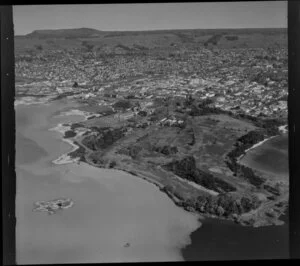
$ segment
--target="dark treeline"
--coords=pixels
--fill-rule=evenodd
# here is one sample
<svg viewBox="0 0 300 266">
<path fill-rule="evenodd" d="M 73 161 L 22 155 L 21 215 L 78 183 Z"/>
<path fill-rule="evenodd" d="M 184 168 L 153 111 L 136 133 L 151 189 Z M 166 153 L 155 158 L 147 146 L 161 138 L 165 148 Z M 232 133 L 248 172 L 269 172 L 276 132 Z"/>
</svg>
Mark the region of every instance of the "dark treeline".
<svg viewBox="0 0 300 266">
<path fill-rule="evenodd" d="M 222 37 L 222 33 L 220 34 L 216 34 L 214 35 L 205 42 L 204 45 L 207 46 L 211 43 L 211 44 L 216 45 L 217 45 L 219 41 Z"/>
<path fill-rule="evenodd" d="M 245 154 L 245 151 L 255 144 L 265 139 L 265 135 L 262 132 L 258 131 L 250 131 L 245 135 L 239 138 L 235 145 L 235 147 L 232 151 L 227 154 L 226 159 L 225 161 L 230 170 L 234 173 L 234 175 L 247 179 L 250 183 L 257 187 L 260 187 L 265 181 L 265 180 L 255 174 L 253 170 L 251 168 L 241 165 L 237 162 L 238 157 L 239 157 L 244 154 Z"/>
<path fill-rule="evenodd" d="M 189 156 L 180 161 L 174 161 L 162 167 L 169 171 L 171 171 L 179 177 L 192 181 L 202 186 L 220 193 L 219 195 L 215 196 L 207 194 L 200 195 L 196 198 L 184 199 L 177 197 L 180 200 L 175 201 L 177 205 L 183 207 L 187 210 L 191 211 L 195 211 L 206 214 L 214 215 L 222 217 L 229 217 L 233 219 L 238 219 L 238 216 L 257 208 L 261 204 L 256 197 L 240 196 L 234 193 L 236 188 L 223 180 L 216 177 L 211 174 L 196 168 L 195 157 Z M 162 190 L 166 192 L 169 195 L 175 195 L 174 189 L 170 186 L 165 186 Z"/>
<path fill-rule="evenodd" d="M 287 123 L 281 119 L 276 119 L 274 118 L 270 119 L 261 117 L 253 116 L 242 113 L 237 113 L 230 111 L 223 110 L 214 106 L 213 105 L 213 100 L 209 99 L 204 100 L 199 103 L 195 104 L 195 100 L 188 98 L 185 105 L 190 106 L 191 111 L 189 111 L 189 115 L 193 116 L 197 116 L 213 114 L 224 114 L 234 118 L 239 119 L 253 123 L 257 127 L 261 128 L 264 132 L 265 136 L 273 136 L 279 134 L 278 127 Z"/>
<path fill-rule="evenodd" d="M 153 147 L 153 151 L 160 153 L 164 155 L 172 155 L 177 153 L 178 151 L 178 150 L 176 146 L 171 146 L 165 145 L 161 147 L 160 146 L 158 147 Z"/>
<path fill-rule="evenodd" d="M 69 130 L 64 133 L 64 138 L 72 138 L 76 136 L 77 135 L 73 130 Z"/>
<path fill-rule="evenodd" d="M 235 191 L 236 189 L 235 187 L 219 178 L 216 177 L 211 174 L 201 170 L 196 167 L 196 162 L 194 156 L 189 156 L 179 161 L 174 161 L 170 163 L 163 166 L 164 169 L 171 171 L 178 176 L 182 178 L 196 183 L 207 188 L 221 193 L 226 192 Z"/>
<path fill-rule="evenodd" d="M 229 111 L 222 110 L 213 106 L 213 101 L 208 99 L 201 102 L 196 105 L 194 99 L 188 99 L 187 103 L 191 105 L 191 111 L 188 113 L 193 116 L 196 116 L 212 114 L 225 114 L 229 116 L 237 119 L 241 119 L 252 123 L 260 129 L 248 132 L 247 134 L 243 136 L 238 139 L 233 150 L 227 154 L 225 162 L 234 175 L 239 176 L 248 180 L 252 184 L 257 187 L 259 187 L 266 181 L 255 174 L 251 168 L 238 164 L 237 159 L 240 156 L 244 154 L 246 150 L 255 144 L 263 140 L 268 137 L 274 136 L 279 134 L 279 129 L 277 128 L 285 123 L 279 119 L 265 119 L 260 117 L 256 117 L 241 113 L 236 113 Z"/>
<path fill-rule="evenodd" d="M 142 147 L 141 147 L 137 145 L 132 145 L 130 146 L 121 148 L 117 153 L 129 156 L 133 159 L 137 159 L 139 154 L 142 150 Z"/>
<path fill-rule="evenodd" d="M 225 36 L 226 39 L 230 41 L 238 40 L 238 36 Z"/>
<path fill-rule="evenodd" d="M 70 127 L 72 128 L 70 129 L 74 131 L 76 128 L 85 127 L 80 123 L 72 123 Z M 67 125 L 68 127 L 68 124 Z"/>
<path fill-rule="evenodd" d="M 177 201 L 174 202 L 179 206 L 184 208 L 189 211 L 196 211 L 200 213 L 213 215 L 221 217 L 231 218 L 236 220 L 239 215 L 243 214 L 255 209 L 259 206 L 259 202 L 257 199 L 244 196 L 240 197 L 236 197 L 229 193 L 221 193 L 217 196 L 205 195 L 201 195 L 194 199 L 182 199 L 180 196 L 178 197 L 171 186 L 164 186 L 161 190 L 167 194 L 168 194 L 172 199 L 173 195 L 177 197 Z"/>
<path fill-rule="evenodd" d="M 69 153 L 67 154 L 72 158 L 79 158 L 80 161 L 85 162 L 86 162 L 85 155 L 85 148 L 82 146 L 76 141 L 74 141 L 74 144 L 78 146 L 79 146 L 76 150 Z"/>
<path fill-rule="evenodd" d="M 125 135 L 126 129 L 124 128 L 110 129 L 112 128 L 97 128 L 95 129 L 99 132 L 98 133 L 95 137 L 95 135 L 89 135 L 82 140 L 83 144 L 90 149 L 95 151 L 101 149 L 105 149 L 112 145 L 114 143 Z"/>
</svg>

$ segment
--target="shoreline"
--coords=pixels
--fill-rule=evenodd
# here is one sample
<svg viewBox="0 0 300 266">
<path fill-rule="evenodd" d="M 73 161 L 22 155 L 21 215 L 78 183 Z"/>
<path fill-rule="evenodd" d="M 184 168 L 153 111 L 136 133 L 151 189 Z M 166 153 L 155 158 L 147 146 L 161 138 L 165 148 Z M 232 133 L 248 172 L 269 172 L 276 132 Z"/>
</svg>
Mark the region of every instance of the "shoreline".
<svg viewBox="0 0 300 266">
<path fill-rule="evenodd" d="M 256 148 L 260 146 L 267 141 L 280 135 L 274 135 L 276 136 L 272 136 L 265 139 L 255 144 L 249 148 L 244 151 L 244 154 L 240 155 L 237 159 L 238 164 L 242 158 L 251 150 Z"/>
<path fill-rule="evenodd" d="M 71 109 L 71 110 L 63 112 L 62 112 L 57 116 L 64 116 L 75 115 L 82 116 L 84 117 L 84 121 L 89 120 L 89 118 L 94 117 L 101 117 L 101 114 L 95 113 L 84 111 L 77 109 Z"/>
<path fill-rule="evenodd" d="M 286 176 L 288 179 L 289 173 L 287 172 L 288 173 L 283 173 L 266 169 L 259 169 L 255 167 L 250 167 L 248 164 L 248 158 L 244 158 L 248 155 L 251 159 L 252 154 L 250 153 L 251 154 L 247 153 L 251 150 L 260 146 L 264 143 L 276 137 L 281 137 L 287 134 L 289 132 L 287 131 L 281 131 L 281 134 L 273 136 L 270 137 L 258 143 L 253 145 L 253 146 L 246 150 L 244 151 L 246 152 L 237 158 L 237 163 L 246 167 L 250 168 L 259 172 L 264 175 L 271 175 L 275 177 Z M 286 126 L 281 126 L 284 127 Z M 255 156 L 255 151 L 254 154 Z"/>
<path fill-rule="evenodd" d="M 257 221 L 253 224 L 249 224 L 247 220 L 241 219 L 236 219 L 232 217 L 221 217 L 213 214 L 207 213 L 202 213 L 196 212 L 196 209 L 191 206 L 187 205 L 184 201 L 178 198 L 166 189 L 165 185 L 151 177 L 152 173 L 141 170 L 134 169 L 134 167 L 129 165 L 127 168 L 126 166 L 112 167 L 111 169 L 122 171 L 138 177 L 145 180 L 150 183 L 158 187 L 160 191 L 164 192 L 174 203 L 176 206 L 180 207 L 186 211 L 191 212 L 206 218 L 215 218 L 221 220 L 228 220 L 243 226 L 258 227 L 272 225 L 279 225 L 278 221 L 273 221 L 272 223 L 263 221 L 264 222 Z M 77 142 L 78 144 L 77 138 L 81 136 L 86 133 L 89 129 L 79 131 L 75 129 L 72 131 L 76 134 L 74 137 L 68 138 L 63 137 L 62 140 L 70 144 L 74 149 L 62 155 L 57 159 L 52 162 L 55 164 L 61 164 L 78 163 L 82 162 L 97 168 L 110 169 L 110 167 L 103 166 L 95 164 L 86 160 L 83 161 L 81 157 L 75 157 L 68 155 L 78 149 L 83 148 L 86 153 L 86 148 L 80 146 L 74 143 Z M 59 132 L 64 135 L 66 131 L 70 130 L 72 123 L 69 123 L 68 126 L 63 126 L 61 124 L 53 129 Z M 265 139 L 255 144 L 251 147 L 246 150 L 246 152 L 257 147 L 261 145 L 268 140 L 279 135 L 277 135 Z M 70 112 L 65 112 L 64 115 L 78 115 L 79 113 L 86 118 L 85 112 L 71 110 Z"/>
<path fill-rule="evenodd" d="M 68 154 L 78 149 L 80 147 L 73 142 L 73 141 L 68 138 L 64 138 L 64 134 L 71 129 L 71 126 L 63 126 L 62 122 L 55 127 L 48 130 L 50 131 L 54 131 L 58 132 L 63 135 L 62 140 L 63 141 L 69 144 L 72 148 L 72 150 L 63 154 L 56 159 L 51 162 L 57 165 L 60 165 L 72 163 L 77 163 L 79 160 L 79 158 L 71 158 Z"/>
<path fill-rule="evenodd" d="M 258 147 L 267 141 L 273 138 L 280 136 L 282 134 L 287 134 L 288 132 L 288 128 L 287 130 L 288 124 L 280 126 L 279 125 L 278 129 L 281 134 L 268 137 L 261 141 L 255 144 L 249 148 L 244 151 L 244 154 L 240 155 L 237 159 L 237 163 L 238 162 L 246 155 L 246 153 L 253 149 Z"/>
<path fill-rule="evenodd" d="M 89 129 L 81 131 L 73 130 L 76 135 L 70 138 L 65 138 L 64 136 L 67 131 L 71 130 L 72 123 L 68 123 L 68 126 L 62 125 L 67 123 L 60 123 L 55 127 L 48 130 L 59 132 L 62 136 L 61 140 L 71 145 L 73 149 L 63 154 L 56 159 L 51 162 L 57 165 L 77 163 L 77 164 L 82 163 L 97 168 L 101 168 L 111 170 L 121 171 L 137 177 L 144 180 L 149 183 L 155 186 L 169 198 L 170 198 L 177 207 L 181 208 L 186 211 L 194 214 L 198 216 L 197 219 L 199 223 L 199 227 L 195 231 L 199 229 L 202 225 L 201 221 L 204 217 L 213 218 L 217 218 L 217 216 L 207 214 L 202 214 L 195 212 L 189 208 L 181 204 L 181 200 L 171 193 L 165 189 L 165 185 L 157 181 L 150 177 L 152 174 L 140 170 L 132 169 L 127 169 L 123 167 L 115 167 L 113 168 L 101 167 L 98 165 L 85 161 L 81 161 L 79 157 L 72 158 L 69 154 L 75 151 L 80 148 L 77 144 L 75 144 L 77 138 L 81 136 L 90 130 Z M 74 115 L 74 112 L 77 116 L 79 114 L 80 110 L 79 111 L 72 112 L 64 112 L 63 115 Z M 87 121 L 86 117 L 82 114 L 85 118 Z"/>
<path fill-rule="evenodd" d="M 81 130 L 80 131 L 76 130 L 77 129 L 72 130 L 72 126 L 73 122 L 70 122 L 66 123 L 59 123 L 56 127 L 48 129 L 50 130 L 48 131 L 54 131 L 58 132 L 63 135 L 61 140 L 67 143 L 73 147 L 73 149 L 63 154 L 56 159 L 51 162 L 57 165 L 60 165 L 72 163 L 77 163 L 81 160 L 80 159 L 79 157 L 72 158 L 69 154 L 75 151 L 81 147 L 76 144 L 75 143 L 75 139 L 90 131 L 89 129 Z M 70 111 L 62 112 L 57 116 L 61 116 L 77 115 L 85 117 L 84 118 L 83 122 L 84 121 L 88 120 L 90 116 L 96 116 L 97 118 L 97 114 L 94 114 L 89 112 L 83 111 L 76 109 L 71 109 Z M 70 137 L 66 138 L 64 134 L 68 131 L 73 131 L 75 135 L 74 137 Z M 102 116 L 100 115 L 98 114 L 98 116 Z M 67 126 L 63 125 L 67 124 Z"/>
<path fill-rule="evenodd" d="M 15 98 L 14 103 L 14 107 L 16 107 L 20 105 L 25 105 L 27 106 L 32 105 L 45 104 L 49 104 L 49 100 L 51 100 L 51 97 L 41 97 L 41 99 L 39 100 L 37 100 L 37 97 L 29 96 L 25 96 L 27 97 L 22 97 L 22 99 L 19 99 Z"/>
<path fill-rule="evenodd" d="M 70 152 L 73 148 L 62 143 L 61 140 L 67 142 L 72 146 L 72 140 L 62 138 L 64 131 L 68 130 L 71 124 L 66 125 L 70 117 L 49 120 L 49 124 L 45 128 L 43 104 L 33 110 L 42 110 L 42 112 L 35 111 L 39 119 L 30 121 L 34 125 L 31 129 L 43 129 L 39 133 L 46 132 L 39 141 L 46 142 L 51 152 L 44 160 L 42 165 L 38 160 L 34 166 L 29 166 L 30 171 L 25 172 L 29 177 L 24 181 L 31 181 L 27 185 L 22 187 L 26 201 L 20 202 L 21 216 L 25 216 L 26 224 L 22 220 L 22 237 L 36 252 L 46 250 L 40 257 L 31 258 L 29 251 L 24 245 L 20 247 L 25 259 L 36 261 L 43 256 L 50 255 L 46 258 L 50 262 L 56 262 L 55 256 L 50 257 L 52 248 L 57 252 L 66 252 L 66 262 L 69 258 L 68 252 L 76 252 L 76 248 L 84 251 L 78 255 L 90 258 L 95 254 L 96 258 L 93 262 L 113 261 L 114 256 L 124 261 L 153 259 L 157 256 L 171 260 L 184 260 L 180 250 L 191 243 L 190 236 L 199 226 L 197 216 L 186 212 L 174 205 L 172 201 L 149 182 L 138 177 L 133 177 L 131 173 L 125 176 L 124 171 L 116 169 L 100 169 L 84 163 L 79 165 L 75 164 L 71 161 L 66 166 L 56 166 L 50 162 L 63 153 Z M 33 202 L 60 198 L 62 197 L 70 198 L 75 201 L 75 207 L 63 213 L 62 217 L 56 216 L 47 216 L 45 212 L 41 214 L 31 214 Z M 47 164 L 47 175 L 51 173 L 49 181 L 44 178 L 39 178 L 39 173 L 34 170 L 35 165 L 39 169 Z M 43 228 L 38 226 L 41 221 L 51 228 L 36 239 L 36 227 L 44 232 Z M 145 254 L 143 250 L 154 244 L 150 254 Z M 73 122 L 82 121 L 83 117 L 72 117 Z M 70 251 L 72 240 L 78 245 Z M 55 114 L 59 108 L 54 106 L 50 111 Z M 126 243 L 130 243 L 130 248 L 122 249 Z M 43 246 L 43 240 L 50 244 L 47 247 Z M 99 247 L 105 255 L 99 254 Z M 76 131 L 80 131 L 84 128 L 77 128 Z M 49 128 L 55 132 L 48 132 Z M 49 113 L 45 107 L 45 113 Z M 83 133 L 77 132 L 77 136 Z M 25 214 L 28 209 L 29 215 Z M 30 240 L 32 235 L 34 241 Z M 58 244 L 53 246 L 53 242 Z"/>
</svg>

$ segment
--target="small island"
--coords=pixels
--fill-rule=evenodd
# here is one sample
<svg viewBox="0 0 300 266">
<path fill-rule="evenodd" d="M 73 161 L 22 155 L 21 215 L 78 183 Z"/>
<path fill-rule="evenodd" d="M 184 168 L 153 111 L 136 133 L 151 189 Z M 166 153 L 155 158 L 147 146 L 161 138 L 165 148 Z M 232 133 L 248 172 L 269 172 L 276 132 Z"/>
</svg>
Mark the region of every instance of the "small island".
<svg viewBox="0 0 300 266">
<path fill-rule="evenodd" d="M 61 199 L 56 199 L 48 201 L 38 201 L 34 203 L 35 207 L 34 207 L 33 211 L 47 212 L 50 215 L 54 214 L 59 210 L 61 210 L 69 208 L 73 206 L 74 204 L 74 203 L 71 199 L 67 198 L 59 198 Z"/>
</svg>

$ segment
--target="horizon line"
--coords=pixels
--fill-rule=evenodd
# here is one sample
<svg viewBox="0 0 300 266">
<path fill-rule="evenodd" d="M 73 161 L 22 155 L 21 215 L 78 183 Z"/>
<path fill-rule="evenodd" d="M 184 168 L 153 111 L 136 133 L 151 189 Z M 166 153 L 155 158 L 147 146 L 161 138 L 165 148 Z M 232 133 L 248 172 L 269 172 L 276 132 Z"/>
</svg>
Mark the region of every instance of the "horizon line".
<svg viewBox="0 0 300 266">
<path fill-rule="evenodd" d="M 187 30 L 226 30 L 253 29 L 286 29 L 289 27 L 253 27 L 249 28 L 245 27 L 237 28 L 239 27 L 233 28 L 222 28 L 224 27 L 216 28 L 175 28 L 157 29 L 137 30 L 102 30 L 94 28 L 84 27 L 78 27 L 74 28 L 62 28 L 42 29 L 37 29 L 33 30 L 29 33 L 23 34 L 16 34 L 13 36 L 25 36 L 30 34 L 34 32 L 35 31 L 44 31 L 49 30 L 53 31 L 58 30 L 65 30 L 84 29 L 91 29 L 96 30 L 102 32 L 145 32 L 158 31 Z"/>
</svg>

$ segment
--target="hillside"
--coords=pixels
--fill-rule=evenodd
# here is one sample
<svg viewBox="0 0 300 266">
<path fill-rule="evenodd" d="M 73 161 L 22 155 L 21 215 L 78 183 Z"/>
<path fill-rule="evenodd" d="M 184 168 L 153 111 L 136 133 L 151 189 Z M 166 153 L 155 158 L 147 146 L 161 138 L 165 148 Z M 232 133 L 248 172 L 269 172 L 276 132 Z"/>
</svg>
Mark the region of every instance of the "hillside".
<svg viewBox="0 0 300 266">
<path fill-rule="evenodd" d="M 287 47 L 287 29 L 198 29 L 176 30 L 133 31 L 100 31 L 95 29 L 85 28 L 77 29 L 45 30 L 36 30 L 31 33 L 24 36 L 15 36 L 15 45 L 16 53 L 32 52 L 36 51 L 37 47 L 47 50 L 82 48 L 88 47 L 92 50 L 98 53 L 103 54 L 137 52 L 153 49 L 155 50 L 164 49 L 171 51 L 175 51 L 179 49 L 196 49 L 201 47 L 226 49 L 237 48 L 256 48 L 283 47 Z"/>
<path fill-rule="evenodd" d="M 79 28 L 75 29 L 68 29 L 48 30 L 36 30 L 29 34 L 25 35 L 25 37 L 30 38 L 76 38 L 93 37 L 97 37 L 101 35 L 101 31 L 89 28 Z"/>
</svg>

